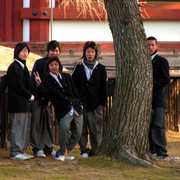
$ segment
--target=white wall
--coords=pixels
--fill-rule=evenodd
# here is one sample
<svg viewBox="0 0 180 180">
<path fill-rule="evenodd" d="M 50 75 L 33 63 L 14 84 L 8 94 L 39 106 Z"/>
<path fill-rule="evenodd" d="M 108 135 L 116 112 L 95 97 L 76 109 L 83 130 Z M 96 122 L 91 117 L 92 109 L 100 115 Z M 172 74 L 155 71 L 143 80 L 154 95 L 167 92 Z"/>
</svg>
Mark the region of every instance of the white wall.
<svg viewBox="0 0 180 180">
<path fill-rule="evenodd" d="M 51 9 L 51 4 L 52 2 L 52 7 L 55 8 L 55 0 L 49 0 L 49 6 Z"/>
<path fill-rule="evenodd" d="M 89 40 L 98 41 L 112 41 L 112 36 L 110 30 L 108 26 L 108 22 L 90 21 L 78 20 L 80 21 L 72 20 L 54 20 L 53 23 L 53 38 L 51 39 L 55 39 L 59 41 L 85 41 Z"/>
<path fill-rule="evenodd" d="M 157 20 L 155 21 L 150 20 L 146 20 L 145 22 L 144 20 L 144 26 L 146 33 L 147 37 L 152 36 L 156 37 L 158 41 L 180 41 L 180 21 L 176 20 L 161 21 Z"/>
<path fill-rule="evenodd" d="M 30 23 L 29 19 L 23 19 L 23 41 L 28 42 L 30 41 Z M 30 0 L 23 0 L 23 8 L 30 8 Z"/>
<path fill-rule="evenodd" d="M 25 42 L 29 42 L 30 40 L 30 24 L 29 20 L 25 19 L 23 19 L 23 41 Z"/>
<path fill-rule="evenodd" d="M 85 41 L 89 40 L 100 41 L 112 41 L 112 37 L 111 32 L 109 28 L 108 22 L 91 21 L 64 20 L 54 20 L 53 23 L 53 38 L 51 39 L 55 39 L 59 41 Z M 151 20 L 145 20 L 144 22 L 144 26 L 146 33 L 147 37 L 150 36 L 155 36 L 158 40 L 159 41 L 180 41 L 180 21 L 173 20 L 169 21 Z"/>
<path fill-rule="evenodd" d="M 30 0 L 23 0 L 23 8 L 29 8 L 30 6 Z"/>
</svg>

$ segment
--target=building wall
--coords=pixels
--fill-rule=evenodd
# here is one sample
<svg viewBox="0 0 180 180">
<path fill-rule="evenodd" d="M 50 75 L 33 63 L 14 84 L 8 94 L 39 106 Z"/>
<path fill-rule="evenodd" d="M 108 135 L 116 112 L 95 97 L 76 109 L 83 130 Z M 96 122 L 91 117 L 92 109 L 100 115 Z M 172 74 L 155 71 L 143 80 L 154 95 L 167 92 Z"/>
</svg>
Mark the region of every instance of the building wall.
<svg viewBox="0 0 180 180">
<path fill-rule="evenodd" d="M 51 25 L 50 21 L 51 17 L 51 5 L 50 0 L 0 0 L 0 42 L 15 42 L 19 41 L 42 42 L 48 42 L 51 38 Z M 63 8 L 53 0 L 53 14 L 52 39 L 56 39 L 59 41 L 84 41 L 88 40 L 103 41 L 112 41 L 112 36 L 109 27 L 108 23 L 104 21 L 105 17 L 105 13 L 102 13 L 101 21 L 98 21 L 98 17 L 94 14 L 94 21 L 88 13 L 85 18 L 82 14 L 80 15 L 76 8 L 72 5 L 66 9 L 66 15 Z M 157 3 L 150 2 L 140 5 L 141 10 L 141 14 L 143 18 L 145 30 L 147 35 L 148 36 L 152 35 L 157 37 L 161 41 L 180 41 L 180 2 L 172 3 L 165 2 Z M 35 11 L 37 14 L 33 15 Z"/>
<path fill-rule="evenodd" d="M 178 20 L 148 20 L 144 20 L 144 26 L 147 37 L 150 36 L 155 36 L 158 40 L 159 41 L 180 41 L 180 21 Z"/>
<path fill-rule="evenodd" d="M 53 22 L 53 39 L 55 39 L 59 41 L 85 41 L 89 40 L 100 41 L 112 41 L 112 37 L 108 22 L 103 21 L 101 22 L 97 21 L 75 20 L 56 20 L 54 21 Z M 153 36 L 157 37 L 158 41 L 180 41 L 180 21 L 178 20 L 144 20 L 144 26 L 147 37 L 149 36 Z"/>
<path fill-rule="evenodd" d="M 92 21 L 80 20 L 82 21 L 74 20 L 67 20 L 69 21 L 61 20 L 56 20 L 54 21 L 53 22 L 53 39 L 55 39 L 59 41 L 85 41 L 89 40 L 100 41 L 112 41 L 112 37 L 111 32 L 108 25 L 108 22 L 102 21 L 104 22 L 96 21 Z"/>
</svg>

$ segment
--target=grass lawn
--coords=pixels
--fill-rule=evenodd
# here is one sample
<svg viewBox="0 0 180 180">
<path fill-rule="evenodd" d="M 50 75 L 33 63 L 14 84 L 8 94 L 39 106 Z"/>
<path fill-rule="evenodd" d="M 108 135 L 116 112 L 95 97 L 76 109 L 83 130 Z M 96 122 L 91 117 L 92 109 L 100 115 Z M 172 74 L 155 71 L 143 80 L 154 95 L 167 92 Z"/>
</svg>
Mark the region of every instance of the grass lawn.
<svg viewBox="0 0 180 180">
<path fill-rule="evenodd" d="M 120 180 L 127 179 L 134 180 L 138 179 L 153 180 L 180 180 L 180 161 L 174 161 L 175 157 L 180 157 L 180 133 L 172 131 L 167 132 L 168 147 L 167 147 L 170 160 L 169 161 L 161 160 L 155 160 L 156 165 L 160 168 L 148 167 L 139 167 L 131 165 L 125 162 L 120 161 L 107 157 L 102 156 L 98 157 L 93 157 L 85 159 L 80 159 L 80 154 L 78 146 L 71 152 L 71 155 L 75 156 L 75 160 L 71 161 L 62 162 L 56 161 L 52 157 L 42 158 L 35 158 L 30 160 L 24 161 L 15 161 L 9 159 L 9 150 L 0 149 L 0 180 L 4 179 L 12 180 L 10 179 L 25 180 L 29 179 L 36 180 L 49 180 L 53 179 L 72 180 Z M 28 153 L 32 154 L 30 147 L 27 151 Z M 55 148 L 58 149 L 58 147 Z"/>
</svg>

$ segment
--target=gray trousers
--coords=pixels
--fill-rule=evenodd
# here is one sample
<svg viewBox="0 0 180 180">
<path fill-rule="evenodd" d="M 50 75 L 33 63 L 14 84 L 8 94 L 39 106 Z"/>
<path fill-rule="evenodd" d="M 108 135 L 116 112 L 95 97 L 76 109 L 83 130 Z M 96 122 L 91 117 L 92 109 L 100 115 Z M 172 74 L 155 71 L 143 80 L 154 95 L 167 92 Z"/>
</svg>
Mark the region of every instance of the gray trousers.
<svg viewBox="0 0 180 180">
<path fill-rule="evenodd" d="M 66 152 L 70 152 L 78 142 L 81 135 L 82 131 L 83 118 L 82 115 L 78 116 L 75 115 L 71 116 L 68 112 L 64 117 L 60 118 L 59 125 L 59 139 L 60 149 L 56 152 L 56 156 L 63 155 L 67 154 L 66 153 Z"/>
<path fill-rule="evenodd" d="M 16 155 L 24 153 L 24 150 L 28 147 L 29 143 L 30 129 L 31 113 L 29 112 L 26 112 L 22 113 L 12 113 L 10 114 L 11 126 L 11 144 L 10 153 L 10 157 L 16 156 Z"/>
<path fill-rule="evenodd" d="M 157 108 L 152 109 L 151 113 L 151 117 L 149 133 L 149 138 L 150 148 L 151 152 L 156 153 L 158 154 L 156 155 L 162 155 L 166 156 L 167 154 L 166 146 L 167 146 L 165 130 L 165 108 L 161 107 Z"/>
<path fill-rule="evenodd" d="M 81 154 L 86 153 L 88 153 L 90 157 L 91 156 L 95 155 L 96 151 L 98 147 L 101 142 L 102 134 L 102 128 L 103 116 L 101 108 L 101 106 L 98 106 L 95 110 L 91 111 L 88 111 L 84 110 L 83 123 L 83 128 L 81 137 L 79 141 L 79 145 L 81 150 Z M 88 143 L 88 134 L 90 135 L 90 139 L 91 149 L 89 148 Z"/>
<path fill-rule="evenodd" d="M 40 102 L 36 100 L 31 103 L 32 111 L 31 125 L 30 138 L 30 143 L 33 148 L 34 155 L 37 151 L 43 149 L 45 154 L 48 155 L 50 155 L 54 147 L 53 141 L 53 137 L 52 132 L 50 119 L 51 115 L 51 107 L 45 107 L 44 105 L 40 105 L 39 103 Z"/>
</svg>

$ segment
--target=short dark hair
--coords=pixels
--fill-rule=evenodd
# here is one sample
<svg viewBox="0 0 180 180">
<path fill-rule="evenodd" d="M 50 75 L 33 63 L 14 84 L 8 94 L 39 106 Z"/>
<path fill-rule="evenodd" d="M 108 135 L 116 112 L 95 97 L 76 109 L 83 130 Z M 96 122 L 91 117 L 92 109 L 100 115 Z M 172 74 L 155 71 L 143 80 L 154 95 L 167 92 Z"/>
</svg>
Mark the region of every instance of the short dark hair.
<svg viewBox="0 0 180 180">
<path fill-rule="evenodd" d="M 88 41 L 84 44 L 83 51 L 83 56 L 80 58 L 85 58 L 86 57 L 85 54 L 87 49 L 90 48 L 94 49 L 96 54 L 95 57 L 97 60 L 98 58 L 98 49 L 96 43 L 93 41 Z"/>
<path fill-rule="evenodd" d="M 20 42 L 16 44 L 14 51 L 14 58 L 17 59 L 19 58 L 19 55 L 20 51 L 26 47 L 28 49 L 28 53 L 30 53 L 30 50 L 28 46 L 25 42 Z"/>
<path fill-rule="evenodd" d="M 59 68 L 62 72 L 62 68 L 61 65 L 62 67 L 59 57 L 50 57 L 52 58 L 49 57 L 46 63 L 47 68 L 49 71 L 49 64 L 54 61 L 58 62 L 59 66 Z"/>
<path fill-rule="evenodd" d="M 151 36 L 146 39 L 148 40 L 155 40 L 157 45 L 157 39 L 155 37 Z"/>
<path fill-rule="evenodd" d="M 55 40 L 53 40 L 49 42 L 47 46 L 47 50 L 49 53 L 50 50 L 54 50 L 58 47 L 60 53 L 61 51 L 61 50 L 59 42 Z"/>
</svg>

